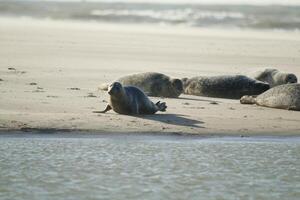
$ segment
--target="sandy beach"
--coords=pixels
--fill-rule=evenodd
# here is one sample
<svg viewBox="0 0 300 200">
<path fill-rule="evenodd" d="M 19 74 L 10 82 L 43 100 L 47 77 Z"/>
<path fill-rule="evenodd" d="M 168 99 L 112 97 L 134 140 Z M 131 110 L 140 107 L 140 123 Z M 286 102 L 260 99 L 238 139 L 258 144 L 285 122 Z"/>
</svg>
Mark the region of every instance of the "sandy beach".
<svg viewBox="0 0 300 200">
<path fill-rule="evenodd" d="M 300 112 L 260 107 L 253 105 L 241 105 L 238 100 L 234 100 L 181 95 L 179 99 L 159 98 L 150 98 L 154 101 L 161 100 L 166 102 L 168 106 L 167 112 L 146 116 L 132 116 L 120 115 L 112 111 L 105 114 L 95 114 L 91 111 L 104 109 L 109 95 L 97 89 L 98 85 L 128 74 L 151 71 L 164 73 L 170 76 L 179 78 L 199 75 L 246 74 L 259 69 L 269 67 L 294 73 L 300 78 L 300 32 L 290 32 L 233 30 L 225 30 L 193 28 L 136 25 L 124 25 L 59 21 L 5 18 L 0 18 L 0 132 L 6 132 L 12 130 L 39 130 L 43 131 L 70 130 L 91 131 L 97 133 L 132 133 L 143 133 L 147 132 L 210 135 L 243 135 L 247 136 L 256 135 L 300 135 Z"/>
</svg>

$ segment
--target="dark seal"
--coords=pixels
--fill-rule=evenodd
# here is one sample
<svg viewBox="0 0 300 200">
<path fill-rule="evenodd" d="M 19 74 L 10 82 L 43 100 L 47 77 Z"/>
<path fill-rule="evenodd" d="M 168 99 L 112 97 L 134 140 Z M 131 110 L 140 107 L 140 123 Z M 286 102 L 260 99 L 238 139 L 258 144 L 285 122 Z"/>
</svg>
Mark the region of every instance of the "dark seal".
<svg viewBox="0 0 300 200">
<path fill-rule="evenodd" d="M 162 111 L 162 112 L 166 111 L 167 106 L 166 106 L 165 102 L 160 103 L 160 101 L 155 104 L 147 97 L 143 91 L 136 87 L 130 86 L 123 87 L 121 83 L 117 82 L 115 82 L 110 85 L 108 89 L 108 93 L 110 96 L 109 103 L 104 111 L 93 111 L 96 113 L 104 113 L 112 109 L 116 112 L 120 114 L 132 115 L 145 114 L 153 114 L 157 112 L 158 111 Z"/>
<path fill-rule="evenodd" d="M 202 76 L 191 78 L 190 79 L 186 78 L 182 79 L 184 87 L 184 93 L 187 94 L 200 96 L 215 97 L 220 98 L 239 99 L 245 95 L 257 95 L 262 93 L 269 89 L 269 84 L 258 81 L 242 75 L 227 75 L 223 76 Z"/>
</svg>

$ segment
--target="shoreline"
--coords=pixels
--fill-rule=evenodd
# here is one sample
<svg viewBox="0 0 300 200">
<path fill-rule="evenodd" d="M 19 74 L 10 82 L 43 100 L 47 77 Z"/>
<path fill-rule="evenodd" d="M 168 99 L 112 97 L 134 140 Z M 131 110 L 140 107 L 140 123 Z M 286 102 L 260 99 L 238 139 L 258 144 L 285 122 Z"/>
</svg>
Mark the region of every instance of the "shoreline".
<svg viewBox="0 0 300 200">
<path fill-rule="evenodd" d="M 117 138 L 134 138 L 138 139 L 151 138 L 177 140 L 201 140 L 240 141 L 269 141 L 290 141 L 300 142 L 300 135 L 293 134 L 291 135 L 276 135 L 266 134 L 250 135 L 210 134 L 183 134 L 174 132 L 174 133 L 148 132 L 140 132 L 142 133 L 134 132 L 102 132 L 90 130 L 91 131 L 83 130 L 56 130 L 46 131 L 46 133 L 44 129 L 35 129 L 30 131 L 14 130 L 9 130 L 5 131 L 0 129 L 0 138 L 49 138 L 58 138 L 91 139 L 93 138 L 98 139 L 106 138 L 110 139 Z"/>
<path fill-rule="evenodd" d="M 70 129 L 48 128 L 28 128 L 14 129 L 10 129 L 0 128 L 0 137 L 4 135 L 10 134 L 15 135 L 47 135 L 51 136 L 64 135 L 77 136 L 75 135 L 84 136 L 111 136 L 154 136 L 179 137 L 212 138 L 296 138 L 300 137 L 300 135 L 298 132 L 290 133 L 257 132 L 249 132 L 242 134 L 239 132 L 221 132 L 217 133 L 203 132 L 199 133 L 181 132 L 166 132 L 158 131 L 154 132 L 148 131 L 129 131 L 131 132 L 123 131 L 125 132 L 119 131 L 111 131 L 95 129 Z"/>
</svg>

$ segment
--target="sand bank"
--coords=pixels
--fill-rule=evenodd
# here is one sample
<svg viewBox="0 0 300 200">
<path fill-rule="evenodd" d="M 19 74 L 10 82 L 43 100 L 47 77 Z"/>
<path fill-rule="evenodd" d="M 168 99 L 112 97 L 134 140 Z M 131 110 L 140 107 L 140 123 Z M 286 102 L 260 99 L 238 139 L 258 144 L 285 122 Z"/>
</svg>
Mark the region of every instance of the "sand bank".
<svg viewBox="0 0 300 200">
<path fill-rule="evenodd" d="M 167 112 L 149 116 L 125 116 L 110 112 L 106 114 L 93 114 L 92 110 L 99 110 L 105 107 L 108 96 L 105 92 L 97 90 L 97 86 L 101 83 L 110 81 L 127 74 L 149 71 L 162 72 L 174 77 L 190 77 L 196 75 L 230 74 L 247 73 L 263 67 L 273 67 L 285 71 L 294 72 L 300 78 L 300 34 L 290 32 L 261 32 L 233 30 L 224 30 L 159 27 L 71 22 L 60 22 L 37 20 L 0 18 L 0 25 L 0 109 L 0 130 L 30 130 L 34 129 L 69 130 L 80 130 L 100 132 L 151 132 L 214 135 L 300 135 L 300 112 L 266 108 L 250 105 L 242 105 L 236 100 L 209 98 L 183 95 L 178 99 L 172 99 L 150 98 L 154 101 L 161 100 L 167 102 L 168 107 Z"/>
</svg>

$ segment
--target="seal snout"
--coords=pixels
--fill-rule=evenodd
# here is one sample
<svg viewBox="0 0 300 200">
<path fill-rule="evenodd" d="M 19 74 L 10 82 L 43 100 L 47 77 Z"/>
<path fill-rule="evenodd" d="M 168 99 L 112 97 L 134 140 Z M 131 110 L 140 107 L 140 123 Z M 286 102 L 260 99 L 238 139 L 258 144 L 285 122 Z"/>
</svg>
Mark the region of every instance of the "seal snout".
<svg viewBox="0 0 300 200">
<path fill-rule="evenodd" d="M 183 91 L 184 90 L 183 87 L 183 82 L 179 79 L 172 79 L 172 81 L 171 81 L 174 88 L 176 89 L 179 94 L 180 95 Z"/>
<path fill-rule="evenodd" d="M 286 78 L 286 83 L 297 83 L 297 77 L 293 74 L 288 74 Z"/>
</svg>

